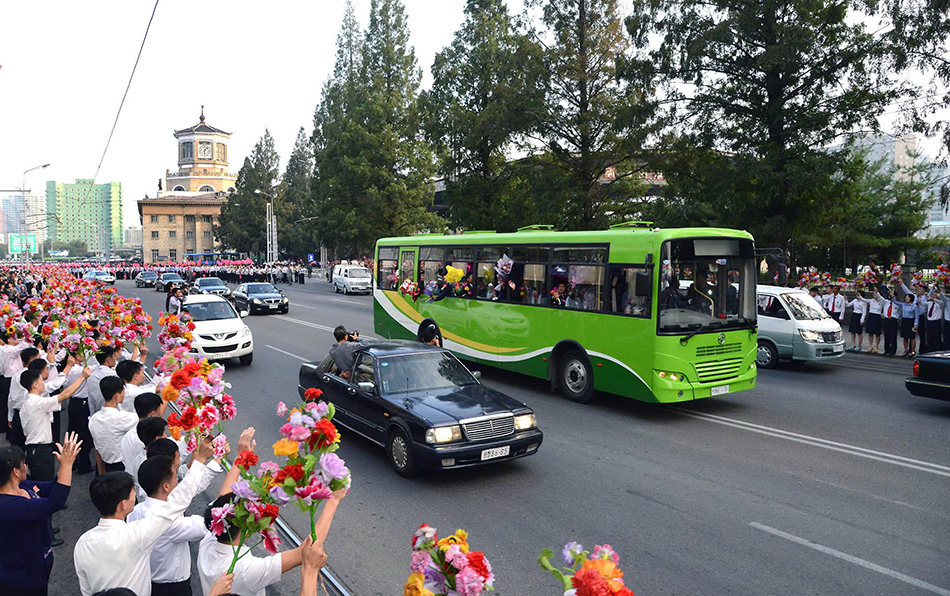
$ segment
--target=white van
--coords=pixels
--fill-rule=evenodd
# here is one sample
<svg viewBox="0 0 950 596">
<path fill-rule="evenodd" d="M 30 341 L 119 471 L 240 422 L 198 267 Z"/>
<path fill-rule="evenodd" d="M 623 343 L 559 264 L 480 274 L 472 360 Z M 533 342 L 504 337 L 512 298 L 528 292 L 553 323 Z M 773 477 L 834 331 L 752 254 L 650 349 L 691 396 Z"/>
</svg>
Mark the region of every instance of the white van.
<svg viewBox="0 0 950 596">
<path fill-rule="evenodd" d="M 760 368 L 774 368 L 780 359 L 811 361 L 842 357 L 844 353 L 843 333 L 840 324 L 830 317 L 821 305 L 805 291 L 797 288 L 757 285 L 758 352 L 756 363 Z"/>
<path fill-rule="evenodd" d="M 367 268 L 355 265 L 337 265 L 334 269 L 332 277 L 332 282 L 336 293 L 343 292 L 344 294 L 357 293 L 372 293 L 373 287 L 372 280 L 373 282 L 372 274 Z"/>
</svg>

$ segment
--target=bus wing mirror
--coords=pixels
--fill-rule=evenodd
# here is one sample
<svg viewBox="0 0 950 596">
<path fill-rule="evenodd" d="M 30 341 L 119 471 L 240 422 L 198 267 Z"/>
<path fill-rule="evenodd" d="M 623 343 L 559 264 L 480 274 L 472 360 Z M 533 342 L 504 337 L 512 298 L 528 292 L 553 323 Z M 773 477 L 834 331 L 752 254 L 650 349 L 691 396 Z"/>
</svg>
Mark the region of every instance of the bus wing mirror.
<svg viewBox="0 0 950 596">
<path fill-rule="evenodd" d="M 648 272 L 637 272 L 635 279 L 635 295 L 639 297 L 648 297 L 652 295 L 652 288 L 651 277 Z"/>
</svg>

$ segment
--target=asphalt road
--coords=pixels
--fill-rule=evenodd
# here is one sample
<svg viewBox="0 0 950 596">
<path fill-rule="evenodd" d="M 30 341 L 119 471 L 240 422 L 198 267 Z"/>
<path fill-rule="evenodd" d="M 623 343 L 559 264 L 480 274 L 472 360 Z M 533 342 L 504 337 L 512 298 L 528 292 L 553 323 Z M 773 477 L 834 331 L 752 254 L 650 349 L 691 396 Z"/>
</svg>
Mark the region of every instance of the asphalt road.
<svg viewBox="0 0 950 596">
<path fill-rule="evenodd" d="M 587 547 L 609 542 L 620 554 L 626 582 L 638 596 L 701 594 L 950 595 L 950 514 L 945 504 L 950 493 L 950 403 L 914 398 L 902 387 L 911 362 L 849 354 L 835 364 L 784 367 L 760 373 L 757 389 L 676 407 L 652 406 L 604 395 L 588 405 L 575 404 L 549 392 L 545 382 L 486 369 L 482 381 L 527 403 L 536 410 L 546 440 L 536 455 L 509 463 L 403 479 L 390 470 L 382 449 L 345 430 L 340 453 L 354 473 L 353 489 L 337 516 L 327 548 L 330 568 L 359 596 L 399 593 L 408 573 L 410 535 L 423 522 L 446 532 L 465 527 L 474 549 L 483 550 L 494 566 L 498 594 L 527 595 L 558 592 L 556 582 L 535 563 L 540 550 L 577 540 Z M 249 368 L 231 360 L 226 375 L 238 404 L 237 428 L 252 424 L 258 431 L 258 450 L 265 460 L 283 420 L 275 415 L 276 402 L 296 400 L 297 371 L 302 360 L 323 358 L 332 342 L 331 329 L 338 324 L 372 335 L 372 297 L 335 295 L 327 283 L 315 279 L 302 286 L 282 287 L 291 300 L 290 314 L 246 318 L 254 334 L 255 360 Z M 121 294 L 140 296 L 153 316 L 163 307 L 164 295 L 117 282 Z M 304 535 L 305 519 L 290 506 L 284 516 Z"/>
</svg>

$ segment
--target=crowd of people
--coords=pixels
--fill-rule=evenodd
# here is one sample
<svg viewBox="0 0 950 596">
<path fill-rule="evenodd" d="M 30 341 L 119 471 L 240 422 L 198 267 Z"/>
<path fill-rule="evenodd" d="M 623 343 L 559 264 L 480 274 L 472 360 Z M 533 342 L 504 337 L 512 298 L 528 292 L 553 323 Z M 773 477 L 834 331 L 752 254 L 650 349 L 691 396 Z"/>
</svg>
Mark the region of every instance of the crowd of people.
<svg viewBox="0 0 950 596">
<path fill-rule="evenodd" d="M 322 546 L 345 490 L 336 491 L 322 509 L 314 539 L 310 537 L 300 547 L 260 558 L 245 548 L 231 570 L 240 531 L 226 520 L 222 532 L 212 533 L 212 509 L 228 506 L 235 498 L 232 487 L 239 478 L 239 467 L 226 465 L 227 453 L 216 461 L 211 437 L 204 437 L 191 453 L 184 441 L 170 438 L 166 416 L 172 410 L 145 375 L 146 347 L 120 345 L 99 337 L 96 319 L 88 319 L 96 351 L 88 359 L 38 335 L 19 339 L 0 329 L 0 404 L 7 422 L 1 429 L 7 441 L 0 441 L 0 596 L 48 595 L 54 548 L 63 544 L 52 523 L 54 514 L 67 507 L 74 473 L 95 475 L 89 487 L 90 499 L 101 519 L 74 544 L 73 560 L 82 596 L 192 595 L 192 574 L 196 571 L 203 595 L 264 596 L 266 586 L 279 582 L 282 574 L 301 566 L 301 596 L 316 596 L 319 571 L 327 560 Z M 42 298 L 47 268 L 0 270 L 0 309 L 35 296 Z M 205 508 L 204 515 L 184 515 L 195 499 L 223 476 L 216 499 Z M 236 445 L 237 453 L 255 452 L 254 428 L 245 429 Z M 67 407 L 67 429 L 63 435 L 60 419 L 64 403 Z M 8 291 L 29 284 L 24 296 Z M 197 544 L 197 561 L 192 560 L 190 544 Z"/>
<path fill-rule="evenodd" d="M 268 282 L 276 284 L 281 283 L 290 285 L 306 283 L 321 266 L 318 262 L 305 263 L 301 261 L 288 261 L 258 264 L 249 263 L 234 264 L 195 262 L 148 264 L 101 264 L 89 263 L 72 268 L 74 276 L 79 277 L 90 271 L 106 271 L 114 275 L 117 280 L 133 279 L 142 271 L 153 271 L 159 274 L 166 273 L 177 273 L 189 282 L 202 277 L 217 277 L 228 283 L 237 284 L 251 282 Z"/>
</svg>

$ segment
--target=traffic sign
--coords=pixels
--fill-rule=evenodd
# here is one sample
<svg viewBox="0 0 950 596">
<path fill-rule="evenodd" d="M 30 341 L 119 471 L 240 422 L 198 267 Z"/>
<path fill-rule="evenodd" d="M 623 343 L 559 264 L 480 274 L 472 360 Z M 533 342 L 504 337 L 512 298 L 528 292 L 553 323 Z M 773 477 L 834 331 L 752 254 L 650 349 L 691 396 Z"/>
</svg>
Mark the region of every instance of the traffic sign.
<svg viewBox="0 0 950 596">
<path fill-rule="evenodd" d="M 27 251 L 32 254 L 38 253 L 37 249 L 36 234 L 30 234 L 28 235 L 24 234 L 9 233 L 8 238 L 9 254 L 20 254 Z"/>
<path fill-rule="evenodd" d="M 308 253 L 307 258 L 308 263 L 314 262 L 314 254 L 312 253 Z"/>
</svg>

